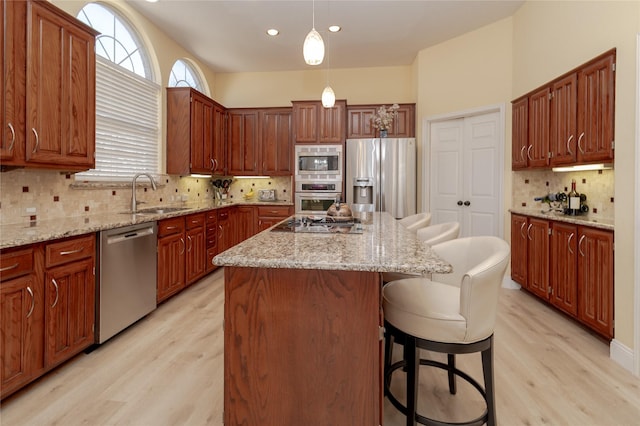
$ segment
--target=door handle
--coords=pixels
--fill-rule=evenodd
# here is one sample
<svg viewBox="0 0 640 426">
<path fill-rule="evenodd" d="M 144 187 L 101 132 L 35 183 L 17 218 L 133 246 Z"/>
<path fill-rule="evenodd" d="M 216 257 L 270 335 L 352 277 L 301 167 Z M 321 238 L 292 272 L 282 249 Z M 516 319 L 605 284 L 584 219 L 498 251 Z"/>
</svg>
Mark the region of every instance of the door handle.
<svg viewBox="0 0 640 426">
<path fill-rule="evenodd" d="M 532 238 L 530 234 L 530 230 L 532 226 L 532 224 L 529 224 L 527 230 L 527 236 L 529 240 L 532 240 Z"/>
<path fill-rule="evenodd" d="M 57 305 L 59 296 L 59 288 L 57 283 L 55 279 L 52 279 L 52 282 L 55 288 L 56 292 L 55 300 L 51 306 L 51 308 L 53 308 Z"/>
<path fill-rule="evenodd" d="M 468 200 L 464 202 L 465 207 L 466 206 L 470 206 L 471 202 L 470 204 L 470 200 L 469 202 Z"/>
<path fill-rule="evenodd" d="M 582 243 L 586 236 L 587 235 L 582 235 L 580 239 L 579 238 L 578 247 L 579 254 L 583 257 L 585 257 L 585 253 L 582 250 Z"/>
<path fill-rule="evenodd" d="M 463 204 L 462 200 L 459 200 L 457 203 L 458 206 L 462 206 Z"/>
<path fill-rule="evenodd" d="M 572 232 L 568 238 L 567 245 L 568 243 L 568 250 L 571 255 L 575 254 L 571 248 L 571 241 L 574 237 L 574 233 Z"/>
<path fill-rule="evenodd" d="M 526 236 L 525 236 L 523 231 L 525 226 L 526 226 L 526 222 L 523 222 L 520 229 L 520 232 L 523 239 L 526 239 Z"/>
</svg>

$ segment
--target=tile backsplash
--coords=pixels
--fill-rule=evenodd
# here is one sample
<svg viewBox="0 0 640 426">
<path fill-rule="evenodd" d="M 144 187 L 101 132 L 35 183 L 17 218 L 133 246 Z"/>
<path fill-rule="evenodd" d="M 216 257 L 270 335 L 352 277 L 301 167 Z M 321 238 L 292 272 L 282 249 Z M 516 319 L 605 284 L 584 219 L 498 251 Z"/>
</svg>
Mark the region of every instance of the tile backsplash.
<svg viewBox="0 0 640 426">
<path fill-rule="evenodd" d="M 45 171 L 25 169 L 0 173 L 0 224 L 4 225 L 42 219 L 54 219 L 64 217 L 129 211 L 131 199 L 131 183 L 126 182 L 115 184 L 77 182 L 72 174 L 66 174 L 54 171 Z M 145 176 L 138 179 L 136 196 L 137 200 L 145 203 L 140 208 L 155 206 L 202 201 L 212 198 L 214 193 L 211 179 L 162 175 L 158 180 L 157 190 L 153 191 Z M 233 179 L 228 192 L 228 198 L 237 201 L 243 201 L 243 196 L 250 188 L 259 189 L 276 189 L 278 198 L 285 201 L 291 201 L 291 177 L 275 177 L 258 179 Z"/>
<path fill-rule="evenodd" d="M 583 193 L 587 196 L 586 203 L 590 209 L 590 214 L 612 219 L 614 215 L 614 170 L 588 171 L 564 172 L 555 172 L 548 170 L 533 170 L 529 171 L 513 171 L 513 206 L 519 208 L 547 208 L 542 203 L 534 201 L 534 197 L 540 197 L 550 193 L 564 192 L 568 193 L 571 189 L 571 180 L 576 179 L 576 189 L 578 193 Z"/>
</svg>

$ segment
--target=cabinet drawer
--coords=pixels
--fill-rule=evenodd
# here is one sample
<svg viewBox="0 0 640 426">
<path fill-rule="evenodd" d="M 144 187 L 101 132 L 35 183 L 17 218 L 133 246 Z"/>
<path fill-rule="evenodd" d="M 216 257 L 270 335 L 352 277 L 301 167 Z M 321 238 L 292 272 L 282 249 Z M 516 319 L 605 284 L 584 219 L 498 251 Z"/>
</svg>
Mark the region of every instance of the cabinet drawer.
<svg viewBox="0 0 640 426">
<path fill-rule="evenodd" d="M 185 221 L 184 217 L 178 217 L 174 218 L 162 220 L 158 223 L 158 236 L 161 237 L 165 236 L 184 232 L 185 228 Z"/>
<path fill-rule="evenodd" d="M 188 229 L 192 229 L 198 227 L 203 227 L 205 223 L 205 213 L 198 213 L 200 214 L 196 214 L 188 215 L 186 218 L 186 228 Z"/>
<path fill-rule="evenodd" d="M 207 212 L 206 213 L 206 220 L 207 224 L 213 223 L 217 222 L 218 212 L 215 210 L 211 210 Z"/>
<path fill-rule="evenodd" d="M 226 209 L 222 211 L 218 211 L 217 216 L 217 220 L 227 220 L 229 217 L 229 209 Z"/>
<path fill-rule="evenodd" d="M 91 234 L 83 237 L 69 239 L 62 241 L 52 243 L 45 245 L 45 266 L 50 267 L 90 257 L 95 256 L 95 234 Z"/>
<path fill-rule="evenodd" d="M 258 206 L 258 217 L 289 217 L 289 206 Z"/>
<path fill-rule="evenodd" d="M 31 273 L 34 268 L 34 252 L 33 247 L 28 247 L 30 248 L 15 251 L 0 253 L 0 281 L 4 281 L 13 278 Z"/>
</svg>

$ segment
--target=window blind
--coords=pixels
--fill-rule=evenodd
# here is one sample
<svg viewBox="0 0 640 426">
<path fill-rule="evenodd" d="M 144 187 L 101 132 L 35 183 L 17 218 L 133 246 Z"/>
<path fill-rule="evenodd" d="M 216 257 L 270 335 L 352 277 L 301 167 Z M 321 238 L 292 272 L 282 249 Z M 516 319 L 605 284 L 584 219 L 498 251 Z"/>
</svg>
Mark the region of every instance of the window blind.
<svg viewBox="0 0 640 426">
<path fill-rule="evenodd" d="M 139 76 L 101 57 L 96 57 L 96 162 L 95 169 L 76 174 L 76 180 L 87 181 L 128 181 L 137 173 L 146 172 L 155 176 L 159 175 L 160 117 L 161 86 Z"/>
</svg>

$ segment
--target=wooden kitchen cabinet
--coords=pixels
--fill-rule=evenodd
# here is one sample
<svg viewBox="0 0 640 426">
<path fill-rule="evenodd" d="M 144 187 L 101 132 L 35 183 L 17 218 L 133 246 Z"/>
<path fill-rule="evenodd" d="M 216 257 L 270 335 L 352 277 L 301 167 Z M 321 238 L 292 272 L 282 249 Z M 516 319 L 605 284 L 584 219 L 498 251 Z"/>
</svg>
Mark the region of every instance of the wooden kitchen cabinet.
<svg viewBox="0 0 640 426">
<path fill-rule="evenodd" d="M 375 138 L 379 136 L 378 130 L 373 127 L 371 121 L 375 115 L 377 110 L 382 105 L 357 105 L 353 106 L 349 105 L 347 108 L 347 139 L 362 138 Z M 415 137 L 415 104 L 399 104 L 399 108 L 397 112 L 391 127 L 388 132 L 388 137 L 401 138 L 406 138 Z"/>
<path fill-rule="evenodd" d="M 186 284 L 185 275 L 186 249 L 185 232 L 185 221 L 184 217 L 177 217 L 159 221 L 158 226 L 157 283 L 157 302 L 160 303 L 185 288 Z"/>
<path fill-rule="evenodd" d="M 211 210 L 206 213 L 205 223 L 206 225 L 206 260 L 205 271 L 208 273 L 216 269 L 216 265 L 214 265 L 212 261 L 218 252 L 218 233 L 217 210 Z"/>
<path fill-rule="evenodd" d="M 551 226 L 552 230 L 551 238 L 550 259 L 550 286 L 549 301 L 559 309 L 573 316 L 576 316 L 578 307 L 577 260 L 577 251 L 578 233 L 576 225 L 569 224 L 558 222 L 553 222 Z"/>
<path fill-rule="evenodd" d="M 574 163 L 577 159 L 577 141 L 576 137 L 577 123 L 577 73 L 571 73 L 566 76 L 559 79 L 553 82 L 551 87 L 550 122 L 550 142 L 549 140 L 551 154 L 550 165 L 558 165 Z"/>
<path fill-rule="evenodd" d="M 235 239 L 235 227 L 231 215 L 236 209 L 236 207 L 228 207 L 217 210 L 218 239 L 217 237 L 218 252 L 221 253 L 234 245 Z"/>
<path fill-rule="evenodd" d="M 260 232 L 269 228 L 287 218 L 293 214 L 293 208 L 288 206 L 257 206 L 257 232 Z"/>
<path fill-rule="evenodd" d="M 324 108 L 320 101 L 293 101 L 292 115 L 293 119 L 293 130 L 295 143 L 323 143 L 340 144 L 345 142 L 346 138 L 346 100 L 336 100 L 334 107 L 330 108 Z"/>
<path fill-rule="evenodd" d="M 529 217 L 526 233 L 527 237 L 527 251 L 528 255 L 527 268 L 527 289 L 534 294 L 544 299 L 548 299 L 549 283 L 549 245 L 550 223 L 546 220 Z"/>
<path fill-rule="evenodd" d="M 529 118 L 528 105 L 529 107 L 529 100 L 527 96 L 512 101 L 512 170 L 523 169 L 528 166 L 527 153 L 527 149 L 529 146 L 528 128 Z"/>
<path fill-rule="evenodd" d="M 511 219 L 511 278 L 525 288 L 527 287 L 527 276 L 528 272 L 527 263 L 527 255 L 528 239 L 526 233 L 528 222 L 527 218 L 524 216 L 512 214 Z"/>
<path fill-rule="evenodd" d="M 228 116 L 227 151 L 229 171 L 227 172 L 232 175 L 255 175 L 259 174 L 259 167 L 258 163 L 260 151 L 259 150 L 259 112 L 255 109 L 228 109 Z"/>
<path fill-rule="evenodd" d="M 34 245 L 28 247 L 3 251 L 0 255 L 0 373 L 0 399 L 5 397 L 37 377 L 44 369 L 44 293 L 42 269 L 43 257 L 41 245 Z"/>
<path fill-rule="evenodd" d="M 528 145 L 526 151 L 526 155 L 529 168 L 544 168 L 549 166 L 549 142 L 550 96 L 551 90 L 549 86 L 545 86 L 530 95 L 528 109 L 529 116 L 528 129 Z"/>
<path fill-rule="evenodd" d="M 615 118 L 614 114 L 615 98 L 615 68 L 616 52 L 614 48 L 585 65 L 578 72 L 578 92 L 577 149 L 579 161 L 585 163 L 600 161 L 612 161 L 614 157 L 614 126 Z"/>
<path fill-rule="evenodd" d="M 186 224 L 186 230 L 185 234 L 186 240 L 186 270 L 185 268 L 186 284 L 188 285 L 192 284 L 205 275 L 206 271 L 206 231 L 205 229 L 206 213 L 197 213 L 186 216 L 185 220 Z"/>
<path fill-rule="evenodd" d="M 294 170 L 293 157 L 294 149 L 293 138 L 291 133 L 292 123 L 292 113 L 291 108 L 274 108 L 260 110 L 261 124 L 260 148 L 261 156 L 260 160 L 261 166 L 260 174 L 269 176 L 288 175 L 292 175 Z"/>
<path fill-rule="evenodd" d="M 14 166 L 82 171 L 94 167 L 95 161 L 95 31 L 46 1 L 32 0 L 28 1 L 2 1 L 3 25 L 3 134 L 0 149 L 0 160 L 4 168 Z"/>
<path fill-rule="evenodd" d="M 256 209 L 254 206 L 237 206 L 232 219 L 235 221 L 235 232 L 234 245 L 239 243 L 251 237 L 255 234 L 255 225 L 256 221 L 255 217 Z"/>
<path fill-rule="evenodd" d="M 26 124 L 26 134 L 25 161 L 30 165 L 69 170 L 86 170 L 95 167 L 95 38 L 97 32 L 46 1 L 32 1 L 27 2 L 27 27 Z"/>
<path fill-rule="evenodd" d="M 215 167 L 214 156 L 214 141 L 215 125 L 214 114 L 215 102 L 193 88 L 187 87 L 173 87 L 167 89 L 167 173 L 186 176 L 195 173 L 211 174 Z"/>
<path fill-rule="evenodd" d="M 579 227 L 579 236 L 577 245 L 578 261 L 578 319 L 600 334 L 609 339 L 613 338 L 613 321 L 614 257 L 613 243 L 614 237 L 612 232 L 586 227 Z"/>
<path fill-rule="evenodd" d="M 213 115 L 213 175 L 219 175 L 226 176 L 228 171 L 226 139 L 227 115 L 226 108 L 219 104 L 214 102 Z"/>
<path fill-rule="evenodd" d="M 94 343 L 95 305 L 95 233 L 86 236 L 76 237 L 45 244 L 45 321 L 46 329 L 45 340 L 45 366 L 52 367 L 70 358 Z"/>
</svg>

